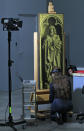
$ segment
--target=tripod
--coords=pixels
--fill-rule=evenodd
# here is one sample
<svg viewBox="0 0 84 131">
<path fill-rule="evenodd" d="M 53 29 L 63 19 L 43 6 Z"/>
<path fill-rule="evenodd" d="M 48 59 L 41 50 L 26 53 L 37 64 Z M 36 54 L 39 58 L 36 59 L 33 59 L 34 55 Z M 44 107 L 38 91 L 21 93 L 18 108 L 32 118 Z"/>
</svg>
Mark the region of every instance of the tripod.
<svg viewBox="0 0 84 131">
<path fill-rule="evenodd" d="M 7 126 L 11 127 L 14 131 L 17 131 L 17 129 L 13 126 L 25 123 L 27 122 L 25 120 L 14 122 L 13 119 L 11 108 L 11 96 L 12 86 L 11 73 L 11 68 L 13 61 L 11 59 L 10 55 L 10 51 L 11 37 L 11 31 L 8 31 L 8 77 L 9 91 L 9 113 L 8 122 L 2 123 L 0 123 L 0 126 Z"/>
</svg>

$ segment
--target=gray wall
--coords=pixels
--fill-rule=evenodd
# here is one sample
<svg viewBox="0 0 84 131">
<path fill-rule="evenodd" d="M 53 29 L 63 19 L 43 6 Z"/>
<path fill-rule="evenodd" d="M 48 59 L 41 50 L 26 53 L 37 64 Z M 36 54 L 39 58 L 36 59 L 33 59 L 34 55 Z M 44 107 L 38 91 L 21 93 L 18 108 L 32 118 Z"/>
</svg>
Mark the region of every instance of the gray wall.
<svg viewBox="0 0 84 131">
<path fill-rule="evenodd" d="M 0 20 L 1 21 L 2 16 L 3 17 L 19 18 L 23 21 L 23 25 L 22 29 L 17 32 L 12 32 L 11 50 L 11 57 L 13 61 L 14 59 L 14 65 L 13 63 L 11 70 L 12 68 L 12 87 L 13 89 L 21 87 L 20 86 L 20 80 L 18 79 L 18 75 L 19 75 L 25 79 L 33 79 L 34 77 L 34 72 L 33 74 L 34 69 L 33 56 L 33 32 L 37 31 L 37 16 L 18 16 L 18 14 L 33 14 L 37 15 L 38 13 L 42 13 L 47 12 L 47 1 L 45 0 L 0 0 Z M 3 31 L 3 27 L 1 23 L 0 21 L 0 89 L 1 90 L 7 90 L 8 88 L 8 39 L 7 41 L 8 37 L 8 33 Z"/>
<path fill-rule="evenodd" d="M 70 60 L 70 64 L 73 64 L 79 67 L 84 67 L 84 59 L 83 61 L 84 53 L 84 0 L 53 0 L 54 2 L 55 7 L 55 11 L 58 13 L 64 13 L 64 30 L 66 34 L 67 38 L 66 37 L 67 41 L 66 43 L 67 49 L 69 52 Z M 68 56 L 68 51 L 67 53 L 67 58 Z M 68 48 L 69 47 L 71 48 Z"/>
<path fill-rule="evenodd" d="M 2 17 L 16 17 L 21 19 L 22 21 L 23 19 L 23 26 L 21 30 L 17 32 L 12 32 L 11 51 L 11 56 L 14 61 L 14 63 L 12 66 L 12 83 L 13 89 L 21 87 L 20 86 L 20 80 L 18 79 L 18 75 L 22 76 L 24 80 L 25 79 L 32 79 L 34 78 L 33 67 L 34 69 L 33 60 L 33 32 L 37 31 L 37 17 L 36 15 L 39 13 L 46 13 L 47 11 L 47 5 L 49 0 L 0 0 L 0 21 Z M 83 54 L 84 56 L 84 45 L 83 41 L 84 29 L 83 30 L 84 18 L 83 16 L 84 12 L 84 0 L 53 0 L 55 8 L 55 11 L 58 13 L 64 13 L 64 30 L 66 33 L 66 57 L 68 58 L 68 62 L 69 64 L 73 64 L 79 67 L 84 67 Z M 0 24 L 0 90 L 2 89 L 7 90 L 8 88 L 8 60 L 8 44 L 7 37 L 8 39 L 7 33 L 2 30 L 3 27 L 1 23 Z M 18 14 L 35 14 L 35 16 L 22 16 L 18 16 Z M 70 62 L 69 60 L 70 58 Z"/>
</svg>

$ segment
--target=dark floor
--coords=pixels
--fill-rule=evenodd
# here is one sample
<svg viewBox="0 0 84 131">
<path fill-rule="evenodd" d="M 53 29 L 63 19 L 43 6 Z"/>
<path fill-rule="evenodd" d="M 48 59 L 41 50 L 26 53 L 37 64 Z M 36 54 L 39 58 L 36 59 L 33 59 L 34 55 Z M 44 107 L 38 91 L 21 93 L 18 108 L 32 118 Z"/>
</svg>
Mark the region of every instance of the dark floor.
<svg viewBox="0 0 84 131">
<path fill-rule="evenodd" d="M 55 122 L 50 120 L 51 119 L 41 120 L 34 120 L 34 121 L 30 123 L 31 122 L 27 122 L 27 125 L 20 125 L 16 126 L 17 130 L 20 131 L 39 131 L 37 130 L 42 131 L 55 131 L 55 130 L 59 131 L 63 130 L 61 131 L 75 131 L 73 130 L 79 131 L 77 130 L 83 131 L 84 129 L 84 123 L 80 124 L 81 123 L 77 123 L 79 122 L 75 120 L 75 117 L 71 118 L 68 118 L 68 122 L 63 124 L 64 125 L 59 125 Z M 18 120 L 22 118 L 22 93 L 21 89 L 17 90 L 16 90 L 12 92 L 12 113 L 13 119 L 14 121 Z M 3 121 L 8 120 L 8 105 L 7 107 L 8 103 L 8 92 L 4 91 L 0 91 L 0 122 L 5 122 Z M 0 131 L 12 131 L 13 129 L 9 127 L 0 127 Z M 22 128 L 25 127 L 25 129 Z"/>
</svg>

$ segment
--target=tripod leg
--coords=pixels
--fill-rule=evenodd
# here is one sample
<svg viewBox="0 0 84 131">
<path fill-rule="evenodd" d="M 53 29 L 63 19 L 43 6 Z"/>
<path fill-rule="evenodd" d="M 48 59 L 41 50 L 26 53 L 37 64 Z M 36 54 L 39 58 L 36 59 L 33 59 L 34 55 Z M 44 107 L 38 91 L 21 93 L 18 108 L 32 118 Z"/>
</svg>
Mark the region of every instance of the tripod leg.
<svg viewBox="0 0 84 131">
<path fill-rule="evenodd" d="M 17 131 L 17 129 L 13 126 L 9 126 L 15 131 Z"/>
</svg>

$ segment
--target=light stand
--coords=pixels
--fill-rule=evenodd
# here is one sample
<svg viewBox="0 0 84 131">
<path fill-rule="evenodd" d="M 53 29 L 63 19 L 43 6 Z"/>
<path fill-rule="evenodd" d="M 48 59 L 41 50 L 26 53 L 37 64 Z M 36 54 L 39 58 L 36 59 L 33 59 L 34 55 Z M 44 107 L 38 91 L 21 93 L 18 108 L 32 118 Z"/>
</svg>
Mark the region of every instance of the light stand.
<svg viewBox="0 0 84 131">
<path fill-rule="evenodd" d="M 11 127 L 14 131 L 17 131 L 17 129 L 13 126 L 17 125 L 22 124 L 27 122 L 25 120 L 14 122 L 13 119 L 11 108 L 11 96 L 12 86 L 11 73 L 11 68 L 13 61 L 11 59 L 10 53 L 11 55 L 10 51 L 11 53 L 10 49 L 11 39 L 11 30 L 8 30 L 8 77 L 9 91 L 9 113 L 8 122 L 2 123 L 0 123 L 0 126 L 7 126 Z M 9 27 L 10 27 L 10 26 L 9 25 Z M 13 27 L 13 29 L 14 29 L 14 28 Z"/>
<path fill-rule="evenodd" d="M 11 109 L 11 97 L 12 85 L 11 74 L 11 70 L 12 62 L 13 62 L 10 57 L 10 45 L 11 37 L 11 33 L 12 32 L 8 31 L 8 75 L 9 81 L 8 79 L 9 83 L 9 122 L 12 122 L 12 118 Z"/>
</svg>

